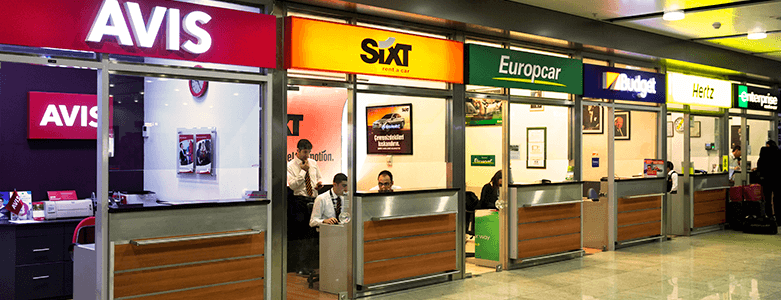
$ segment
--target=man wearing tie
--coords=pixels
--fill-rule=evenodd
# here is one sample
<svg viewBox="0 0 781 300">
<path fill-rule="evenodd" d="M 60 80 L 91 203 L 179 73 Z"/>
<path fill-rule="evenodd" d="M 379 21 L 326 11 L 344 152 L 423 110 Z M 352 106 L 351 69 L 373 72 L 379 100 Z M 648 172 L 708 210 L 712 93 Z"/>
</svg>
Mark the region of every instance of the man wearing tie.
<svg viewBox="0 0 781 300">
<path fill-rule="evenodd" d="M 322 224 L 339 224 L 338 217 L 342 211 L 343 203 L 343 195 L 346 190 L 347 192 L 347 176 L 342 173 L 337 173 L 333 179 L 333 188 L 319 195 L 315 200 L 309 223 L 310 227 L 316 227 Z"/>
<path fill-rule="evenodd" d="M 313 147 L 310 141 L 302 139 L 297 142 L 297 152 L 294 158 L 287 164 L 287 177 L 288 185 L 293 193 L 288 202 L 288 232 L 289 268 L 308 275 L 316 262 L 308 261 L 307 258 L 310 253 L 316 238 L 316 232 L 307 226 L 310 215 L 307 204 L 313 201 L 317 195 L 318 189 L 322 187 L 321 174 L 314 159 L 308 158 Z"/>
</svg>

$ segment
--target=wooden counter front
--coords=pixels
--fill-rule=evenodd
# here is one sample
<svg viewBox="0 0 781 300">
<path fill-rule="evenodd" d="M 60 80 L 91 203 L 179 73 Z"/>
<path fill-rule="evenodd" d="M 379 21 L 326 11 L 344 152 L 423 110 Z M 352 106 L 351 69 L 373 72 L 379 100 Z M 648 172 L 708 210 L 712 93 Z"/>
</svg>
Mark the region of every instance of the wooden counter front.
<svg viewBox="0 0 781 300">
<path fill-rule="evenodd" d="M 523 207 L 518 209 L 518 259 L 551 254 L 581 249 L 581 203 L 573 203 L 571 204 L 562 204 L 534 207 Z"/>
<path fill-rule="evenodd" d="M 726 209 L 727 189 L 716 189 L 718 190 L 702 191 L 694 191 L 693 208 L 694 216 L 693 223 L 693 227 L 696 228 L 721 224 L 726 222 Z"/>
<path fill-rule="evenodd" d="M 364 261 L 363 284 L 367 285 L 419 276 L 456 270 L 456 214 L 426 216 L 364 222 Z"/>
<path fill-rule="evenodd" d="M 265 255 L 264 256 L 265 232 L 259 234 L 215 238 L 135 246 L 128 243 L 114 246 L 114 298 L 133 297 L 139 299 L 202 299 L 216 297 L 230 299 L 263 299 Z"/>
<path fill-rule="evenodd" d="M 617 241 L 624 241 L 647 237 L 657 236 L 661 235 L 661 216 L 662 196 L 647 196 L 649 197 L 623 198 L 618 199 L 617 232 Z"/>
</svg>

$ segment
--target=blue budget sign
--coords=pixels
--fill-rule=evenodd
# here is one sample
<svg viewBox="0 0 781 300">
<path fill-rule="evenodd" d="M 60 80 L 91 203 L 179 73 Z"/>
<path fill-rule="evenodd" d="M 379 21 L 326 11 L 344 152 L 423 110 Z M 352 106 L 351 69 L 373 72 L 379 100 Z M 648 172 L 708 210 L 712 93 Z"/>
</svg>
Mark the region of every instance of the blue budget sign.
<svg viewBox="0 0 781 300">
<path fill-rule="evenodd" d="M 666 103 L 666 76 L 662 74 L 593 65 L 588 64 L 584 64 L 583 73 L 584 77 L 583 82 L 583 97 L 647 102 L 656 103 Z"/>
</svg>

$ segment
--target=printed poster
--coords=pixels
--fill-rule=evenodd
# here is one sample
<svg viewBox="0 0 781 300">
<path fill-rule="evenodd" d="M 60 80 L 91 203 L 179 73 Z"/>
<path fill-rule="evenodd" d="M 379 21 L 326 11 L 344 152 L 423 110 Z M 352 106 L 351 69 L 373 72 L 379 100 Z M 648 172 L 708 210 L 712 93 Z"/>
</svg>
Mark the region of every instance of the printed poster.
<svg viewBox="0 0 781 300">
<path fill-rule="evenodd" d="M 488 125 L 502 125 L 502 101 L 493 99 L 467 98 L 465 102 L 466 126 Z"/>
<path fill-rule="evenodd" d="M 662 160 L 648 159 L 644 159 L 644 166 L 643 177 L 646 178 L 664 177 L 665 176 L 664 172 L 665 162 Z"/>
<path fill-rule="evenodd" d="M 410 104 L 369 107 L 366 108 L 367 124 L 367 154 L 412 154 L 413 139 L 412 132 L 412 104 Z"/>
<path fill-rule="evenodd" d="M 179 160 L 178 169 L 178 173 L 193 173 L 194 171 L 193 154 L 194 138 L 192 134 L 184 134 L 180 133 L 178 136 L 178 154 Z"/>
<path fill-rule="evenodd" d="M 0 192 L 0 197 L 2 199 L 5 209 L 11 212 L 11 221 L 24 220 L 32 220 L 32 216 L 31 212 L 32 206 L 32 202 L 31 191 L 8 191 L 6 192 Z"/>
<path fill-rule="evenodd" d="M 209 133 L 205 134 L 196 134 L 195 137 L 195 146 L 196 144 L 195 157 L 196 173 L 201 174 L 212 174 L 213 146 L 213 142 L 212 135 Z"/>
</svg>

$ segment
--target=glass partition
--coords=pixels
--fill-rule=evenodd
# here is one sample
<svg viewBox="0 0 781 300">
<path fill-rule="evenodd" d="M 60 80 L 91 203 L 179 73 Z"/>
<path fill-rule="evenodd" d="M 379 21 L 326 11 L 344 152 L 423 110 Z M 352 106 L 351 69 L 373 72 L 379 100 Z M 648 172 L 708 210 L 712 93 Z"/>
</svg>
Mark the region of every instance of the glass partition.
<svg viewBox="0 0 781 300">
<path fill-rule="evenodd" d="M 599 190 L 599 181 L 608 174 L 608 133 L 605 128 L 607 127 L 606 116 L 608 108 L 597 105 L 589 105 L 584 103 L 583 107 L 582 116 L 583 123 L 582 125 L 582 167 L 583 181 L 596 182 L 595 187 L 593 183 L 590 187 Z"/>
<path fill-rule="evenodd" d="M 691 140 L 691 161 L 696 172 L 700 172 L 714 173 L 721 172 L 720 166 L 722 164 L 718 146 L 722 136 L 721 131 L 720 119 L 716 117 L 698 116 L 693 116 L 690 124 Z"/>
<path fill-rule="evenodd" d="M 673 112 L 667 114 L 667 130 L 666 134 L 667 138 L 667 160 L 673 163 L 674 169 L 677 174 L 683 174 L 683 166 L 685 157 L 684 154 L 684 132 L 682 128 L 684 114 L 682 113 Z"/>
<path fill-rule="evenodd" d="M 511 183 L 519 184 L 530 183 L 539 183 L 544 181 L 555 182 L 561 182 L 568 179 L 568 167 L 573 165 L 574 161 L 570 159 L 571 155 L 569 140 L 571 134 L 570 129 L 570 108 L 560 106 L 520 104 L 512 103 L 510 107 L 510 155 Z"/>
<path fill-rule="evenodd" d="M 357 93 L 356 125 L 357 181 L 356 191 L 367 191 L 378 187 L 378 176 L 381 171 L 388 170 L 393 174 L 393 185 L 400 189 L 447 188 L 447 165 L 445 161 L 446 142 L 446 103 L 445 99 L 362 93 Z"/>
<path fill-rule="evenodd" d="M 615 176 L 620 177 L 643 177 L 644 159 L 653 159 L 657 158 L 657 112 L 616 110 L 614 114 L 615 134 Z"/>
<path fill-rule="evenodd" d="M 768 120 L 747 119 L 747 127 L 748 139 L 747 137 L 748 144 L 746 152 L 747 162 L 747 169 L 750 170 L 756 168 L 761 148 L 765 146 L 766 143 L 770 138 L 772 134 L 771 129 L 773 122 Z"/>
</svg>

